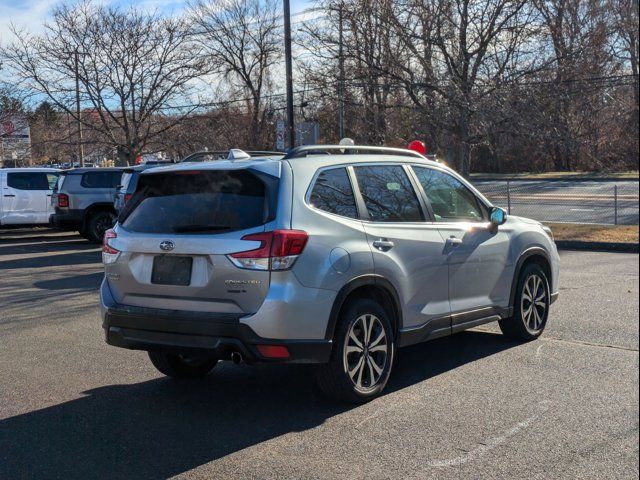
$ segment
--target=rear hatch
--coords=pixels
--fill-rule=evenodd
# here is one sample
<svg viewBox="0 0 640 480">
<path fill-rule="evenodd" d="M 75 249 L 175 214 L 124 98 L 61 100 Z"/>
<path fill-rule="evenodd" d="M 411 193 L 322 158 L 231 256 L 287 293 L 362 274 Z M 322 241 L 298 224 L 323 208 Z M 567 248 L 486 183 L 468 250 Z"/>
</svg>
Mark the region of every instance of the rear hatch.
<svg viewBox="0 0 640 480">
<path fill-rule="evenodd" d="M 116 301 L 120 304 L 164 309 L 221 313 L 241 315 L 255 313 L 263 302 L 269 288 L 270 274 L 268 270 L 242 269 L 232 263 L 226 255 L 261 247 L 260 241 L 241 239 L 247 235 L 263 232 L 273 224 L 276 214 L 278 177 L 248 168 L 247 169 L 185 170 L 141 173 L 132 199 L 125 205 L 115 230 L 117 237 L 108 242 L 120 252 L 113 264 L 106 264 L 107 281 Z"/>
</svg>

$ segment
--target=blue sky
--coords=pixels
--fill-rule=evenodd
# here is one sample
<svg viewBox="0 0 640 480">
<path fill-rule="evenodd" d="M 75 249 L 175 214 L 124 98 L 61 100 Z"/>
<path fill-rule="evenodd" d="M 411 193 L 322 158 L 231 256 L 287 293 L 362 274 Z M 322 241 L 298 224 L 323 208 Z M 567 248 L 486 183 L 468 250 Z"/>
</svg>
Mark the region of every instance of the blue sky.
<svg viewBox="0 0 640 480">
<path fill-rule="evenodd" d="M 41 29 L 43 23 L 49 16 L 51 9 L 61 0 L 0 0 L 0 41 L 7 39 L 8 26 L 12 23 L 31 32 L 36 33 Z M 186 7 L 186 1 L 182 0 L 98 0 L 102 3 L 110 3 L 120 5 L 135 5 L 140 8 L 149 9 L 157 9 L 164 14 L 179 13 Z M 312 0 L 290 0 L 292 13 L 296 13 L 312 5 Z"/>
</svg>

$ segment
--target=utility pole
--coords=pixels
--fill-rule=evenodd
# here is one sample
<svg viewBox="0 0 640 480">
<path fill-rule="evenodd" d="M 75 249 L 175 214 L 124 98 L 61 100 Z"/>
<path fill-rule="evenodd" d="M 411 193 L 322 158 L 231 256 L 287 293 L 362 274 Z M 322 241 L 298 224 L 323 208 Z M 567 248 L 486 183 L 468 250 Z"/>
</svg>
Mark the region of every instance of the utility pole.
<svg viewBox="0 0 640 480">
<path fill-rule="evenodd" d="M 345 137 L 344 124 L 344 97 L 345 93 L 344 76 L 345 76 L 344 69 L 343 40 L 343 12 L 344 2 L 340 0 L 338 16 L 339 14 L 339 27 L 338 50 L 339 77 L 338 82 L 338 134 L 339 140 Z"/>
<path fill-rule="evenodd" d="M 74 52 L 75 68 L 76 103 L 77 127 L 78 156 L 81 167 L 84 167 L 83 140 L 82 137 L 82 128 L 80 116 L 81 115 L 80 102 L 79 74 L 79 55 L 77 47 Z"/>
<path fill-rule="evenodd" d="M 283 0 L 284 20 L 285 59 L 286 63 L 286 90 L 287 112 L 287 118 L 289 145 L 291 149 L 295 148 L 295 129 L 294 114 L 292 66 L 291 35 L 290 3 L 289 0 Z"/>
</svg>

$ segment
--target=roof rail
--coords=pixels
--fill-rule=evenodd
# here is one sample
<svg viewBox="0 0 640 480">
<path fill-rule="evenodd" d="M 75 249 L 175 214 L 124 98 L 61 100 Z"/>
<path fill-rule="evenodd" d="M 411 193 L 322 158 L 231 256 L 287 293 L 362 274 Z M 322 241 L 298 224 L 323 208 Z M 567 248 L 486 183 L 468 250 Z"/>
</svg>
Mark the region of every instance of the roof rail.
<svg viewBox="0 0 640 480">
<path fill-rule="evenodd" d="M 196 158 L 206 156 L 212 159 L 219 160 L 224 160 L 229 159 L 230 152 L 234 150 L 238 151 L 240 149 L 227 149 L 225 150 L 205 150 L 192 153 L 186 157 L 177 161 L 176 163 L 188 162 Z M 285 154 L 283 152 L 267 151 L 241 150 L 250 157 L 277 156 L 281 156 Z"/>
<path fill-rule="evenodd" d="M 343 145 L 308 145 L 294 148 L 285 154 L 284 159 L 303 158 L 311 155 L 334 154 L 373 154 L 382 155 L 386 154 L 395 155 L 408 156 L 423 159 L 426 158 L 417 152 L 408 149 L 374 146 L 352 145 L 347 146 Z"/>
</svg>

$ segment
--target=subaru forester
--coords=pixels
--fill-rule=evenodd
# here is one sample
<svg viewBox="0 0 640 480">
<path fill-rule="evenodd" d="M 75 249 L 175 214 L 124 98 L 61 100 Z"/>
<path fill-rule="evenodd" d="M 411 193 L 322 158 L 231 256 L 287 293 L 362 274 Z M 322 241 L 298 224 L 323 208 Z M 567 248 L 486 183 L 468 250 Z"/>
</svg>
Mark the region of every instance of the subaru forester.
<svg viewBox="0 0 640 480">
<path fill-rule="evenodd" d="M 409 150 L 379 147 L 309 146 L 296 148 L 283 157 L 228 160 L 155 168 L 141 173 L 136 191 L 120 213 L 117 224 L 103 236 L 105 275 L 101 288 L 101 309 L 106 341 L 115 346 L 148 351 L 151 362 L 163 374 L 174 377 L 200 377 L 209 373 L 221 359 L 247 363 L 278 362 L 318 364 L 318 384 L 325 393 L 346 401 L 363 402 L 380 395 L 390 377 L 397 349 L 496 321 L 506 336 L 526 341 L 540 337 L 548 321 L 550 306 L 558 295 L 559 256 L 550 230 L 536 221 L 506 215 L 453 170 Z"/>
</svg>

